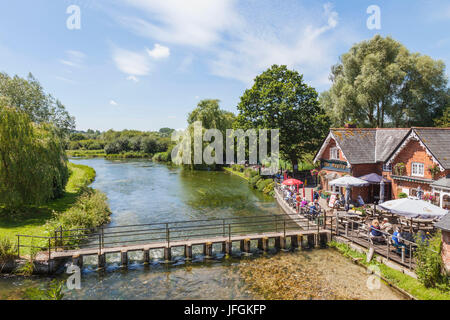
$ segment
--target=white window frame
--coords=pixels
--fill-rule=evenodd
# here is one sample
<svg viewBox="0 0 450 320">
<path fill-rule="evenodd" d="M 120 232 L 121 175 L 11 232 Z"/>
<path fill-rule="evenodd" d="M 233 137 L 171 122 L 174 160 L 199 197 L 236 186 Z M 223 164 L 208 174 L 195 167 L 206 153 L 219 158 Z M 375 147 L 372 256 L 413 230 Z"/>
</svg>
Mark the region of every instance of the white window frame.
<svg viewBox="0 0 450 320">
<path fill-rule="evenodd" d="M 383 171 L 388 172 L 392 172 L 392 164 L 390 164 L 384 163 L 383 166 Z"/>
<path fill-rule="evenodd" d="M 411 167 L 411 176 L 422 177 L 424 177 L 424 170 L 425 172 L 424 166 L 425 168 L 424 163 L 416 162 L 412 162 Z"/>
<path fill-rule="evenodd" d="M 330 159 L 333 160 L 339 160 L 339 148 L 335 147 L 331 147 L 333 148 L 330 148 Z"/>
</svg>

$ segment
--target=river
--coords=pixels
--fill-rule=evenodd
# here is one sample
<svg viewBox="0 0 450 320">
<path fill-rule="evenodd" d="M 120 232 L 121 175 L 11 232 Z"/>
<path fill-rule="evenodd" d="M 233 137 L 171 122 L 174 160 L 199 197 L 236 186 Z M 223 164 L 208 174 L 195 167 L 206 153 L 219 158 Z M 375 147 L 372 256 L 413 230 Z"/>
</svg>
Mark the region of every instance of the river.
<svg viewBox="0 0 450 320">
<path fill-rule="evenodd" d="M 112 212 L 110 225 L 119 225 L 218 218 L 225 218 L 271 214 L 282 214 L 274 199 L 248 187 L 247 183 L 241 178 L 224 172 L 190 171 L 145 160 L 110 160 L 95 158 L 93 159 L 71 159 L 73 163 L 89 165 L 96 170 L 97 175 L 92 187 L 106 193 Z M 204 260 L 200 252 L 194 252 L 196 258 L 190 263 L 185 263 L 181 257 L 175 257 L 175 263 L 168 265 L 160 263 L 158 253 L 153 253 L 153 263 L 145 267 L 139 260 L 139 256 L 131 256 L 131 264 L 128 270 L 119 269 L 119 255 L 111 255 L 108 259 L 108 268 L 102 272 L 94 271 L 94 261 L 90 266 L 89 259 L 83 268 L 81 290 L 65 290 L 65 299 L 258 299 L 263 298 L 245 282 L 242 275 L 244 266 L 258 260 L 258 255 L 244 259 L 237 257 L 225 259 L 220 254 L 211 260 Z M 276 264 L 277 259 L 284 262 L 286 258 L 296 265 L 315 269 L 307 274 L 329 280 L 323 294 L 309 297 L 315 299 L 343 298 L 348 299 L 396 299 L 401 298 L 383 283 L 377 290 L 369 290 L 364 284 L 368 277 L 365 270 L 355 265 L 331 249 L 322 249 L 303 252 L 277 254 L 271 253 L 271 261 Z M 17 276 L 0 277 L 0 298 L 20 298 L 26 288 L 42 286 L 51 279 L 46 277 L 33 277 L 25 279 Z M 313 278 L 306 277 L 305 281 L 314 282 Z M 58 278 L 65 279 L 66 275 L 59 275 Z M 343 285 L 347 290 L 342 291 Z M 339 291 L 338 295 L 332 293 Z"/>
</svg>

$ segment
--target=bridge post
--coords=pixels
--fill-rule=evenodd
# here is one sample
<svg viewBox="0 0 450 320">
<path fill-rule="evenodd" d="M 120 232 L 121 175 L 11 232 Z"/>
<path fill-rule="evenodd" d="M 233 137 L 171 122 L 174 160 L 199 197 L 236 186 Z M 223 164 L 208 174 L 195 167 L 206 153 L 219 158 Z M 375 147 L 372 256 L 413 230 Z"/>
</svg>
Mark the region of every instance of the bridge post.
<svg viewBox="0 0 450 320">
<path fill-rule="evenodd" d="M 291 236 L 291 246 L 293 249 L 297 249 L 298 247 L 298 235 L 294 235 L 296 236 Z"/>
<path fill-rule="evenodd" d="M 225 242 L 225 252 L 227 255 L 231 255 L 232 253 L 232 241 L 228 240 L 226 241 Z"/>
<path fill-rule="evenodd" d="M 206 252 L 205 257 L 207 259 L 211 259 L 212 257 L 212 244 L 211 242 L 207 242 L 205 245 L 205 254 Z"/>
<path fill-rule="evenodd" d="M 278 250 L 281 248 L 281 237 L 275 237 L 275 249 Z"/>
<path fill-rule="evenodd" d="M 308 235 L 307 238 L 308 248 L 313 248 L 314 246 L 314 235 Z"/>
<path fill-rule="evenodd" d="M 250 252 L 250 249 L 251 243 L 250 239 L 246 239 L 243 241 L 244 245 L 243 252 L 247 254 L 251 253 Z"/>
<path fill-rule="evenodd" d="M 83 265 L 83 256 L 79 255 L 80 254 L 76 254 L 72 256 L 72 264 L 79 267 L 81 269 Z"/>
<path fill-rule="evenodd" d="M 286 246 L 286 238 L 285 236 L 281 236 L 280 239 L 280 249 L 283 251 L 287 251 Z"/>
<path fill-rule="evenodd" d="M 126 250 L 122 250 L 121 253 L 121 267 L 125 268 L 126 266 L 127 268 L 128 262 L 128 251 Z"/>
<path fill-rule="evenodd" d="M 188 244 L 190 245 L 185 245 L 184 248 L 184 252 L 185 260 L 192 260 L 192 245 Z"/>
<path fill-rule="evenodd" d="M 314 238 L 314 244 L 315 246 L 313 247 L 317 248 L 320 248 L 320 233 L 317 233 Z"/>
<path fill-rule="evenodd" d="M 98 269 L 101 269 L 105 268 L 106 262 L 106 257 L 104 253 L 100 253 L 102 254 L 98 254 Z"/>
<path fill-rule="evenodd" d="M 172 258 L 171 249 L 170 247 L 164 247 L 164 260 L 166 263 L 170 262 Z"/>
<path fill-rule="evenodd" d="M 149 264 L 150 262 L 150 252 L 149 248 L 144 248 L 143 252 L 143 256 L 144 264 Z"/>
</svg>

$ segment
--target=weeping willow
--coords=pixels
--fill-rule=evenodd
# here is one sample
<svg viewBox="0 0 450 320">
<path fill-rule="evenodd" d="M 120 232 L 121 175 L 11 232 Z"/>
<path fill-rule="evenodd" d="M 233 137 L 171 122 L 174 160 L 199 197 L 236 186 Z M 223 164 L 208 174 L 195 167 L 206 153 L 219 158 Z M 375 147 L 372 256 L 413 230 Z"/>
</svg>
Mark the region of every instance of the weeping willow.
<svg viewBox="0 0 450 320">
<path fill-rule="evenodd" d="M 27 114 L 15 108 L 0 105 L 0 205 L 10 209 L 31 205 L 38 205 L 63 195 L 69 174 L 67 166 L 67 161 L 61 140 L 54 125 L 45 123 L 37 124 L 31 121 Z"/>
</svg>

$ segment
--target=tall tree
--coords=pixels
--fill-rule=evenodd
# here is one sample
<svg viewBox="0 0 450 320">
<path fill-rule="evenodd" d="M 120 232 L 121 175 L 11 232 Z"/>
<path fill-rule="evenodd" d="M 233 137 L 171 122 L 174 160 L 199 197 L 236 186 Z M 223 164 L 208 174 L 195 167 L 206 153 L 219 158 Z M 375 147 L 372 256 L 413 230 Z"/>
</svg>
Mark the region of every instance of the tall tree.
<svg viewBox="0 0 450 320">
<path fill-rule="evenodd" d="M 61 141 L 53 124 L 44 123 L 40 124 L 33 123 L 25 112 L 6 106 L 6 99 L 0 99 L 0 203 L 9 209 L 15 209 L 27 205 L 37 205 L 62 195 L 68 178 L 68 171 L 65 153 Z"/>
<path fill-rule="evenodd" d="M 17 76 L 11 77 L 5 73 L 0 73 L 0 96 L 8 99 L 8 106 L 16 108 L 26 113 L 32 122 L 39 123 L 45 123 L 52 122 L 59 130 L 61 135 L 65 135 L 74 129 L 75 125 L 75 120 L 67 111 L 61 102 L 50 95 L 45 93 L 40 83 L 35 79 L 31 73 L 28 75 L 27 79 L 21 78 Z"/>
<path fill-rule="evenodd" d="M 442 112 L 448 97 L 447 79 L 445 73 L 445 64 L 440 60 L 434 60 L 428 56 L 412 53 L 400 43 L 389 37 L 384 38 L 378 35 L 370 40 L 357 43 L 349 51 L 342 55 L 338 64 L 332 67 L 330 78 L 333 84 L 330 90 L 323 93 L 320 99 L 323 108 L 329 112 L 334 126 L 341 126 L 347 122 L 352 122 L 361 126 L 378 127 L 384 127 L 388 121 L 394 126 L 433 126 L 433 119 Z"/>
<path fill-rule="evenodd" d="M 316 150 L 329 129 L 329 121 L 319 104 L 317 91 L 303 81 L 303 76 L 296 71 L 290 70 L 285 66 L 274 65 L 255 78 L 253 87 L 245 91 L 237 107 L 239 112 L 235 126 L 244 129 L 279 129 L 280 149 L 281 156 L 291 162 L 294 167 L 306 155 Z"/>
</svg>

